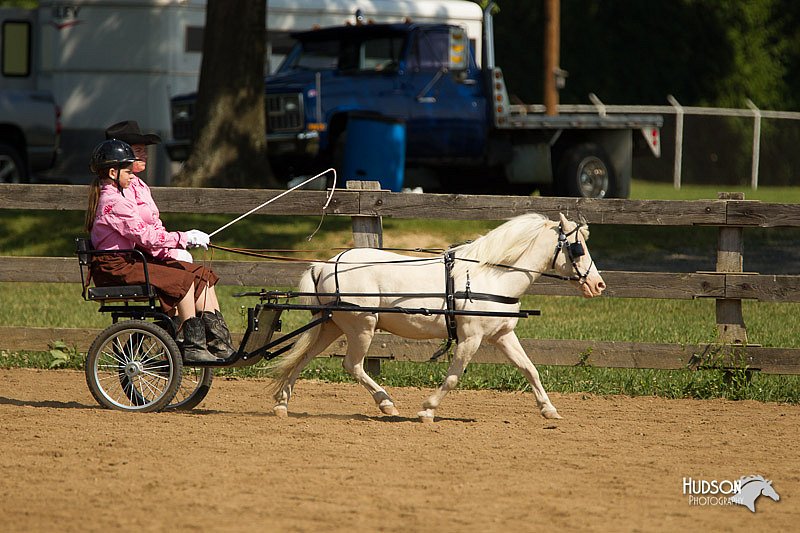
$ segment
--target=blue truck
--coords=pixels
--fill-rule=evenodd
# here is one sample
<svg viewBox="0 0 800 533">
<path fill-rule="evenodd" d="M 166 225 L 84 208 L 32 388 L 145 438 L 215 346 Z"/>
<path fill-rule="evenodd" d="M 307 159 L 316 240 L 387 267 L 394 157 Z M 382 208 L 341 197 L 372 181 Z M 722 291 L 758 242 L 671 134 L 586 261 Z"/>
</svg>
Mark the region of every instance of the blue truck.
<svg viewBox="0 0 800 533">
<path fill-rule="evenodd" d="M 491 16 L 488 9 L 484 11 L 483 53 L 480 67 L 466 31 L 461 26 L 437 23 L 351 24 L 293 33 L 296 44 L 275 73 L 265 79 L 268 153 L 275 175 L 285 177 L 314 174 L 331 166 L 340 169 L 348 148 L 348 122 L 355 116 L 379 116 L 405 123 L 405 187 L 423 187 L 425 191 L 531 194 L 535 189 L 547 194 L 596 198 L 629 196 L 633 153 L 657 156 L 662 116 L 637 114 L 606 115 L 581 113 L 552 115 L 528 112 L 525 107 L 511 105 L 501 69 L 494 62 Z M 167 144 L 171 159 L 180 161 L 188 157 L 195 93 L 171 98 L 173 139 Z"/>
</svg>

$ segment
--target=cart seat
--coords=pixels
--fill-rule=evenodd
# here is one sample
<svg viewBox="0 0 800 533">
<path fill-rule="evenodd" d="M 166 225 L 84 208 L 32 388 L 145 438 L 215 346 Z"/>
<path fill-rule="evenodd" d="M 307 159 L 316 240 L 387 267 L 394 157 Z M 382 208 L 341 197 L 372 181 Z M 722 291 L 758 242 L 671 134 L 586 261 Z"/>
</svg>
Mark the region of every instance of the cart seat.
<svg viewBox="0 0 800 533">
<path fill-rule="evenodd" d="M 97 301 L 102 304 L 114 302 L 148 302 L 150 308 L 154 309 L 161 306 L 153 286 L 149 282 L 149 275 L 147 261 L 143 253 L 139 250 L 133 249 L 127 250 L 94 250 L 90 240 L 85 238 L 76 238 L 76 253 L 78 257 L 81 275 L 82 289 L 84 300 Z M 91 257 L 99 255 L 136 255 L 142 262 L 144 267 L 145 283 L 119 286 L 91 286 L 91 276 L 90 271 Z"/>
<path fill-rule="evenodd" d="M 144 301 L 156 296 L 151 287 L 147 285 L 126 285 L 122 286 L 88 287 L 86 294 L 86 299 L 94 301 L 96 300 L 105 301 L 118 301 L 125 300 Z"/>
</svg>

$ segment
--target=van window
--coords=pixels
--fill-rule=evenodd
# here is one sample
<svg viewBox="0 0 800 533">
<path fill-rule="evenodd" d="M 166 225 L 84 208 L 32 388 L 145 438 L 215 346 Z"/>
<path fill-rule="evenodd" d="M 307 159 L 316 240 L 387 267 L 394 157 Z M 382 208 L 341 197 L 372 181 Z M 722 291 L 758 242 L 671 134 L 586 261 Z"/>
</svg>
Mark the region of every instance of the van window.
<svg viewBox="0 0 800 533">
<path fill-rule="evenodd" d="M 2 75 L 10 77 L 28 77 L 31 73 L 31 24 L 27 21 L 10 21 L 3 21 L 2 28 Z"/>
</svg>

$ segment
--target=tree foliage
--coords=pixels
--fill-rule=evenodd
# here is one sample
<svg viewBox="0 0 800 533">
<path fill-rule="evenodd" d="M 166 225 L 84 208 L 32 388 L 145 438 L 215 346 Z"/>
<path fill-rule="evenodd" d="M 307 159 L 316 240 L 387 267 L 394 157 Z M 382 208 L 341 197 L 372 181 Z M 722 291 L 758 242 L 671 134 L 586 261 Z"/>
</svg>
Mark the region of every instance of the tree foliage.
<svg viewBox="0 0 800 533">
<path fill-rule="evenodd" d="M 560 93 L 561 103 L 586 103 L 589 92 L 597 94 L 606 103 L 665 104 L 666 94 L 673 94 L 683 105 L 710 105 L 743 108 L 747 97 L 764 109 L 800 110 L 800 97 L 793 91 L 800 81 L 800 3 L 792 0 L 633 0 L 568 0 L 561 2 L 561 67 L 569 72 L 566 86 Z M 542 102 L 543 1 L 499 0 L 500 11 L 495 18 L 497 61 L 503 68 L 511 91 L 526 102 Z"/>
</svg>

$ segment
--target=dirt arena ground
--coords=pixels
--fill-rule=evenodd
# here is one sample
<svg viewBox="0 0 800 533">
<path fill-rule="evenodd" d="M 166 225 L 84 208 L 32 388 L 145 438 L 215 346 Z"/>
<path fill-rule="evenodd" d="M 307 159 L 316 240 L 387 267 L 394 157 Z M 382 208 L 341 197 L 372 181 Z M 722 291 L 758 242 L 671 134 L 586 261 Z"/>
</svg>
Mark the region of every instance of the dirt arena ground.
<svg viewBox="0 0 800 533">
<path fill-rule="evenodd" d="M 364 390 L 355 385 L 300 381 L 289 419 L 274 418 L 261 381 L 218 379 L 201 407 L 190 413 L 131 414 L 99 409 L 86 388 L 82 372 L 67 371 L 0 370 L 0 529 L 6 532 L 71 531 L 441 531 L 795 531 L 800 518 L 800 406 L 723 401 L 701 401 L 553 394 L 553 401 L 565 419 L 547 422 L 534 412 L 532 394 L 458 390 L 446 398 L 433 425 L 419 424 L 413 416 L 429 391 L 411 388 L 391 390 L 403 416 L 381 417 Z M 743 506 L 692 506 L 682 488 L 683 479 L 726 480 L 762 473 L 781 496 L 779 503 L 761 496 L 753 513 Z"/>
</svg>

